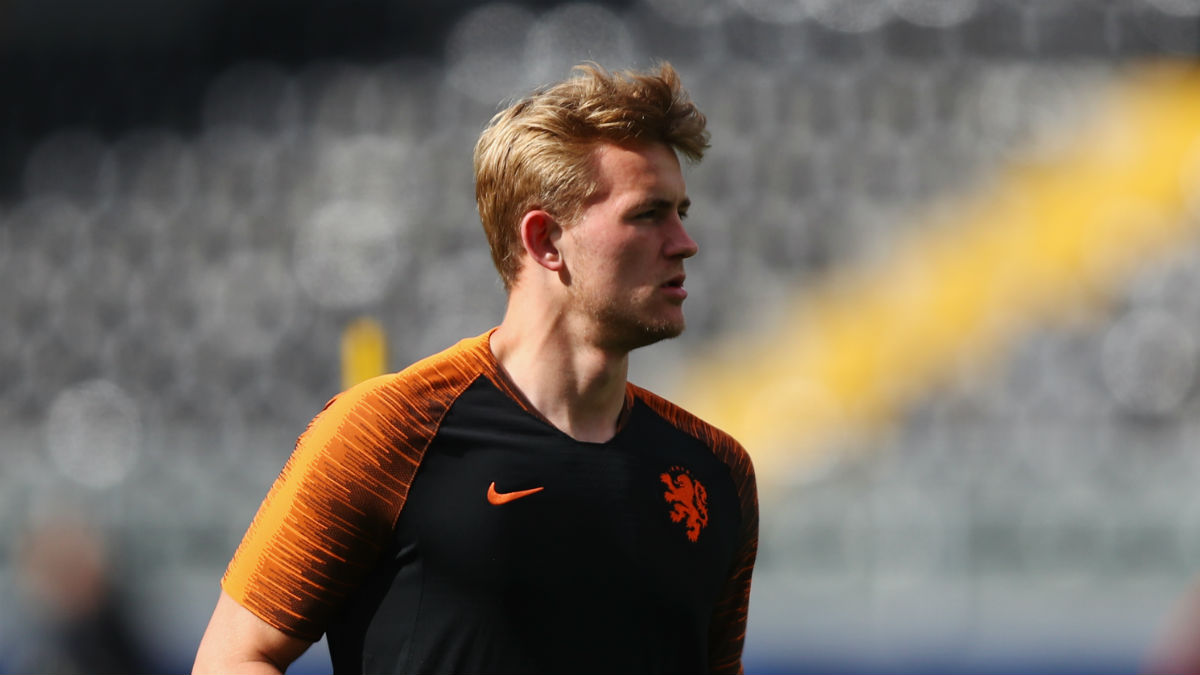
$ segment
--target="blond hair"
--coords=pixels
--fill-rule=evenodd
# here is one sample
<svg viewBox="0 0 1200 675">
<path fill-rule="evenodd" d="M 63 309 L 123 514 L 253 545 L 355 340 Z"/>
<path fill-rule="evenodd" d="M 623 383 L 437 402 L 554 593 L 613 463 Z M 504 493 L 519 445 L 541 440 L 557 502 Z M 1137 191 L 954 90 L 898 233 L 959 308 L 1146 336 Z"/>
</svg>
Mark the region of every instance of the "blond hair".
<svg viewBox="0 0 1200 675">
<path fill-rule="evenodd" d="M 662 142 L 696 163 L 710 144 L 705 118 L 682 87 L 677 72 L 666 62 L 647 72 L 625 71 L 611 74 L 595 64 L 576 65 L 574 77 L 535 92 L 495 115 L 481 134 L 474 152 L 476 202 L 494 262 L 507 291 L 512 288 L 519 270 L 522 246 L 518 227 L 524 214 L 533 209 L 543 209 L 569 226 L 596 189 L 592 155 L 599 144 L 629 145 Z"/>
</svg>

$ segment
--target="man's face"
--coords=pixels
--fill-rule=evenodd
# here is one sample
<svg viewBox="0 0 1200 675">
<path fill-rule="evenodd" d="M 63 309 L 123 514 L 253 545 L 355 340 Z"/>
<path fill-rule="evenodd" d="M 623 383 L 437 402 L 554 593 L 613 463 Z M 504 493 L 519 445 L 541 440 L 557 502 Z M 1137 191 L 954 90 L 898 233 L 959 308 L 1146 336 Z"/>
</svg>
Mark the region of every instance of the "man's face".
<svg viewBox="0 0 1200 675">
<path fill-rule="evenodd" d="M 597 345 L 616 351 L 627 351 L 681 334 L 685 326 L 682 304 L 687 294 L 683 287 L 685 259 L 696 254 L 699 248 L 685 230 L 682 221 L 690 204 L 679 162 L 671 149 L 662 143 L 626 147 L 604 144 L 596 149 L 597 190 L 573 225 L 567 227 L 560 243 L 566 265 L 572 309 L 581 312 Z"/>
</svg>

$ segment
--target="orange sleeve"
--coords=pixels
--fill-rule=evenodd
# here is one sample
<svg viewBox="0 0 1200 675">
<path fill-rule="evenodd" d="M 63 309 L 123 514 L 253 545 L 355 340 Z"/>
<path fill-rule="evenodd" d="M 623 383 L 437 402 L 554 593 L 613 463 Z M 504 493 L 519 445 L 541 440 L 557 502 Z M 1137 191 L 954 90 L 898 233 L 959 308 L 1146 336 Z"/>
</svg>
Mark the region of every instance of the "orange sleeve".
<svg viewBox="0 0 1200 675">
<path fill-rule="evenodd" d="M 477 337 L 398 373 L 374 378 L 336 396 L 302 433 L 292 454 L 261 505 L 223 577 L 222 588 L 239 603 L 271 625 L 295 637 L 315 641 L 324 633 L 327 621 L 372 568 L 390 536 L 423 455 L 448 407 L 480 372 Z"/>
</svg>

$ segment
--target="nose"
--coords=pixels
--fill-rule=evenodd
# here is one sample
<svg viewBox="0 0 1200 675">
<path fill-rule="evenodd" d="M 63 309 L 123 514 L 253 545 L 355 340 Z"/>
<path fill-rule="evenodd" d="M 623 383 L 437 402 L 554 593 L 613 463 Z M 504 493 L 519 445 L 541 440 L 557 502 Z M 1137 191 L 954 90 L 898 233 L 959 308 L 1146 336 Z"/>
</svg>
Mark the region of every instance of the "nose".
<svg viewBox="0 0 1200 675">
<path fill-rule="evenodd" d="M 699 248 L 697 243 L 691 238 L 683 224 L 682 220 L 676 215 L 664 249 L 667 257 L 684 259 L 692 257 L 698 253 Z"/>
</svg>

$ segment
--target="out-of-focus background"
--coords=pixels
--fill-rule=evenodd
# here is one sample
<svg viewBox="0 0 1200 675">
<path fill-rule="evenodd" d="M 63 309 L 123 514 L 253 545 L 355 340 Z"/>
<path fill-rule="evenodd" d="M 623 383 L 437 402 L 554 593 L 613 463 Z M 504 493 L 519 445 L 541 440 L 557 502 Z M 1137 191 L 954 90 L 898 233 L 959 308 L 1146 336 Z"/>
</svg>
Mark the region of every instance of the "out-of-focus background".
<svg viewBox="0 0 1200 675">
<path fill-rule="evenodd" d="M 0 6 L 0 672 L 185 672 L 215 600 L 224 566 L 305 423 L 354 373 L 402 366 L 498 322 L 504 301 L 474 211 L 470 151 L 498 104 L 591 59 L 614 69 L 670 59 L 709 118 L 714 144 L 704 163 L 686 170 L 700 255 L 689 263 L 688 334 L 635 355 L 632 378 L 700 412 L 745 442 L 759 466 L 763 531 L 744 661 L 749 672 L 900 673 L 1135 673 L 1172 626 L 1200 564 L 1200 239 L 1200 0 L 627 0 L 616 2 L 181 0 L 9 0 Z M 325 646 L 317 645 L 290 672 L 327 671 Z"/>
</svg>

